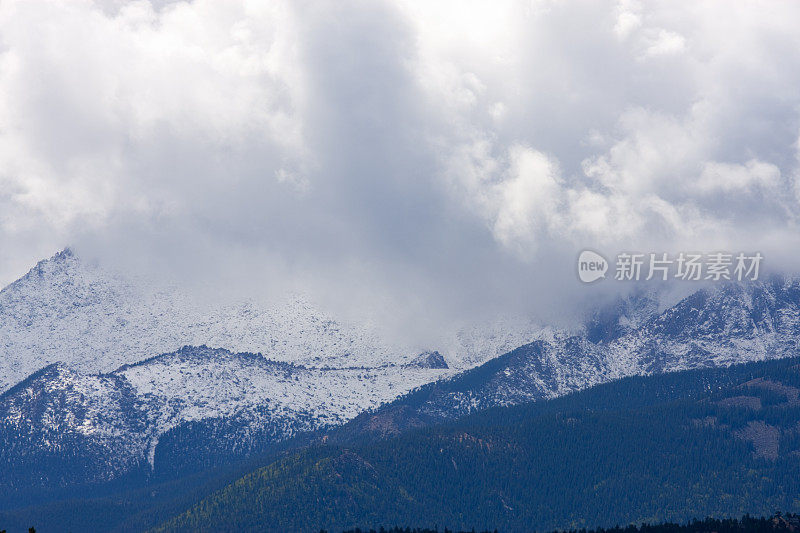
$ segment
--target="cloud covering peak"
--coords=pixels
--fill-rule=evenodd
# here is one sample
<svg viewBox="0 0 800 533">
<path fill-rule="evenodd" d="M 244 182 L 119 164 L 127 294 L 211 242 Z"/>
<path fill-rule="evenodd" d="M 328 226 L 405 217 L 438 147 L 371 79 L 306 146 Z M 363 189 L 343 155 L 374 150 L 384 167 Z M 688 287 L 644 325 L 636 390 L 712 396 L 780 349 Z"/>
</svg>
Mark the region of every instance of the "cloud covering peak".
<svg viewBox="0 0 800 533">
<path fill-rule="evenodd" d="M 662 251 L 762 250 L 773 266 L 795 270 L 800 169 L 800 37 L 795 26 L 800 10 L 795 2 L 561 2 L 544 0 L 483 2 L 363 1 L 331 2 L 8 0 L 0 4 L 0 277 L 8 283 L 34 261 L 71 242 L 83 253 L 193 279 L 245 288 L 304 286 L 348 305 L 377 298 L 418 317 L 433 309 L 455 312 L 476 308 L 538 311 L 582 299 L 572 268 L 579 249 Z"/>
</svg>

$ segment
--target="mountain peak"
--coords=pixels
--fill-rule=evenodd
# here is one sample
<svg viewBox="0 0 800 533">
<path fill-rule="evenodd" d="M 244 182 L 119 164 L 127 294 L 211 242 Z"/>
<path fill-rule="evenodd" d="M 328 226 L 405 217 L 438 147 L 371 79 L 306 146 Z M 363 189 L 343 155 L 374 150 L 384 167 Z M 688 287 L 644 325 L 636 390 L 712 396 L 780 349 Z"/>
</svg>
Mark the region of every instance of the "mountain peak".
<svg viewBox="0 0 800 533">
<path fill-rule="evenodd" d="M 55 254 L 50 260 L 61 260 L 65 259 L 74 258 L 75 254 L 71 247 L 68 246 L 63 249 Z"/>
<path fill-rule="evenodd" d="M 424 351 L 414 358 L 408 366 L 412 366 L 425 369 L 448 369 L 449 367 L 444 357 L 437 351 Z"/>
</svg>

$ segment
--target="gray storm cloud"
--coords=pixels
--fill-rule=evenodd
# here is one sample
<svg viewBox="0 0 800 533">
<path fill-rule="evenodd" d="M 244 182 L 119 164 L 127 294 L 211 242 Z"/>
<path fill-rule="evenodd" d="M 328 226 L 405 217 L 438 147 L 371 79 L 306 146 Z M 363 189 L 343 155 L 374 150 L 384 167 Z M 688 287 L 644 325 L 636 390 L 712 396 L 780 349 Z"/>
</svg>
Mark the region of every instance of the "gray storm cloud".
<svg viewBox="0 0 800 533">
<path fill-rule="evenodd" d="M 475 312 L 565 310 L 588 293 L 576 281 L 573 266 L 578 250 L 761 250 L 773 267 L 797 271 L 800 108 L 800 4 L 793 2 L 447 2 L 214 2 L 122 2 L 5 0 L 0 7 L 0 278 L 8 283 L 37 260 L 70 243 L 84 254 L 202 283 L 212 282 L 247 292 L 303 287 L 343 306 L 405 310 L 410 321 Z"/>
</svg>

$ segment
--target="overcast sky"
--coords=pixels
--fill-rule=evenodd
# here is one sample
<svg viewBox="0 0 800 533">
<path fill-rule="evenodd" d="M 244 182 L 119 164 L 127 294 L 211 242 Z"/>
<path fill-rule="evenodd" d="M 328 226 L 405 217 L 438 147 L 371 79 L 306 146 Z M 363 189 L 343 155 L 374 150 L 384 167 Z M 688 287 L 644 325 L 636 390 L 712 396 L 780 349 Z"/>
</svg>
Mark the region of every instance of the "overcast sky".
<svg viewBox="0 0 800 533">
<path fill-rule="evenodd" d="M 38 260 L 70 244 L 82 254 L 151 268 L 155 272 L 245 288 L 303 286 L 348 303 L 376 295 L 412 310 L 539 309 L 579 300 L 584 293 L 573 272 L 576 252 L 587 247 L 602 251 L 761 250 L 772 267 L 797 271 L 800 158 L 800 3 L 772 1 L 401 1 L 71 1 L 3 0 L 0 4 L 0 285 L 14 280 Z"/>
</svg>

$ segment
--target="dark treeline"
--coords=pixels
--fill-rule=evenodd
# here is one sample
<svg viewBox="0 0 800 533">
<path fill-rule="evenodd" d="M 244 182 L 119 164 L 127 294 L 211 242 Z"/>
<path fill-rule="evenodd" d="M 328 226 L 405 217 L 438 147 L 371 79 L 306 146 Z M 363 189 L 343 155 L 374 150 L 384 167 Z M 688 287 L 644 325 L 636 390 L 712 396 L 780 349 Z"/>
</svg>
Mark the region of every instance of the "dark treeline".
<svg viewBox="0 0 800 533">
<path fill-rule="evenodd" d="M 444 529 L 443 530 L 426 528 L 404 528 L 400 527 L 386 528 L 382 527 L 378 529 L 362 529 L 358 528 L 345 531 L 344 533 L 498 533 L 497 529 L 493 531 L 485 530 L 479 532 L 474 529 L 469 531 Z M 319 533 L 328 533 L 325 529 Z"/>
<path fill-rule="evenodd" d="M 556 532 L 560 533 L 749 533 L 772 532 L 795 532 L 800 531 L 800 515 L 786 514 L 777 513 L 767 518 L 763 517 L 753 517 L 746 515 L 740 519 L 725 519 L 707 518 L 703 520 L 693 520 L 685 524 L 670 523 L 656 524 L 643 524 L 639 526 L 616 527 L 606 529 L 602 528 L 591 530 L 572 530 L 568 532 Z"/>
<path fill-rule="evenodd" d="M 673 523 L 632 525 L 621 527 L 559 531 L 553 533 L 750 533 L 773 532 L 800 532 L 800 515 L 777 513 L 767 518 L 763 517 L 753 517 L 746 515 L 740 519 L 723 519 L 707 518 L 703 520 L 693 520 L 686 524 Z M 420 528 L 400 527 L 386 528 L 382 527 L 377 529 L 348 529 L 342 533 L 478 533 L 474 528 L 469 531 L 460 530 Z M 498 529 L 493 531 L 484 530 L 479 533 L 498 533 Z M 326 529 L 319 533 L 329 533 Z"/>
</svg>

